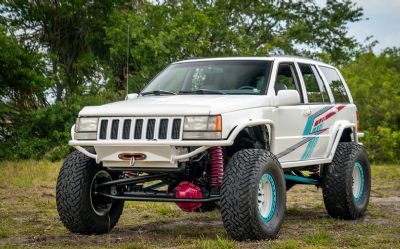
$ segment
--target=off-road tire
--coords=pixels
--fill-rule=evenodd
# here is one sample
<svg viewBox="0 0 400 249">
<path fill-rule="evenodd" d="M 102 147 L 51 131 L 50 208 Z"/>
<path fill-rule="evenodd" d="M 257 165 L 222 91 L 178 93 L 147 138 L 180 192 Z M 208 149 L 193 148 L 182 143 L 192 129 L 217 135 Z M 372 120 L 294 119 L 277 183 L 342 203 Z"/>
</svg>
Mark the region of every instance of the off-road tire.
<svg viewBox="0 0 400 249">
<path fill-rule="evenodd" d="M 92 181 L 97 172 L 104 170 L 100 165 L 96 164 L 95 160 L 88 157 L 78 151 L 74 151 L 66 158 L 60 171 L 57 182 L 56 191 L 56 195 L 57 209 L 61 220 L 65 227 L 73 233 L 88 234 L 101 234 L 109 232 L 116 224 L 123 210 L 124 201 L 116 201 L 112 202 L 111 207 L 106 214 L 100 215 L 94 211 L 91 201 L 91 189 Z"/>
<path fill-rule="evenodd" d="M 276 238 L 282 224 L 284 218 L 286 205 L 286 189 L 283 171 L 277 159 L 271 152 L 259 149 L 244 149 L 234 154 L 227 165 L 221 188 L 221 213 L 224 226 L 228 234 L 234 239 L 239 241 L 248 240 L 252 240 L 271 239 Z M 276 196 L 275 208 L 268 221 L 263 221 L 258 205 L 258 192 L 260 181 L 265 174 L 269 174 L 272 177 L 275 184 Z"/>
<path fill-rule="evenodd" d="M 368 205 L 371 185 L 371 176 L 370 167 L 367 155 L 362 145 L 352 142 L 344 142 L 338 144 L 332 163 L 325 166 L 322 175 L 322 185 L 324 204 L 329 215 L 334 218 L 349 219 L 356 219 L 364 215 Z M 357 163 L 362 167 L 363 173 L 363 190 L 358 200 L 355 197 L 353 193 L 353 169 Z"/>
</svg>

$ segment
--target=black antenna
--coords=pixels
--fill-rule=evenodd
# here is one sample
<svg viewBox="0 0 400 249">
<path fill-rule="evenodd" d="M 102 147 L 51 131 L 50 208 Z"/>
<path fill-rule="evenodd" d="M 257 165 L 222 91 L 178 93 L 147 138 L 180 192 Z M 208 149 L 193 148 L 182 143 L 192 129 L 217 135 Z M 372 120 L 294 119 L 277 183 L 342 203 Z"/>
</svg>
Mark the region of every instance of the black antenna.
<svg viewBox="0 0 400 249">
<path fill-rule="evenodd" d="M 127 59 L 126 72 L 127 76 L 126 77 L 126 96 L 128 96 L 129 92 L 129 55 L 130 39 L 130 27 L 128 24 L 127 39 L 127 54 L 126 61 Z"/>
</svg>

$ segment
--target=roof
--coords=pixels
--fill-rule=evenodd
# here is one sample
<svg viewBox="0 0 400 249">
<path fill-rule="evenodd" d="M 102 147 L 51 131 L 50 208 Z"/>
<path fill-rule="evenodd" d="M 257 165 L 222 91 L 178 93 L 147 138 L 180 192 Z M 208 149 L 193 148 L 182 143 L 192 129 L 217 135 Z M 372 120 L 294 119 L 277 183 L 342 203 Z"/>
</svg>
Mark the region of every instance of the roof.
<svg viewBox="0 0 400 249">
<path fill-rule="evenodd" d="M 275 55 L 273 56 L 266 56 L 262 57 L 260 56 L 238 57 L 221 57 L 199 58 L 191 58 L 180 61 L 175 62 L 172 64 L 177 64 L 181 63 L 190 62 L 212 61 L 220 61 L 243 60 L 247 60 L 276 61 L 274 60 L 283 61 L 287 60 L 291 61 L 294 61 L 302 63 L 310 63 L 332 67 L 332 66 L 329 65 L 323 62 L 313 59 L 299 56 L 285 55 Z"/>
</svg>

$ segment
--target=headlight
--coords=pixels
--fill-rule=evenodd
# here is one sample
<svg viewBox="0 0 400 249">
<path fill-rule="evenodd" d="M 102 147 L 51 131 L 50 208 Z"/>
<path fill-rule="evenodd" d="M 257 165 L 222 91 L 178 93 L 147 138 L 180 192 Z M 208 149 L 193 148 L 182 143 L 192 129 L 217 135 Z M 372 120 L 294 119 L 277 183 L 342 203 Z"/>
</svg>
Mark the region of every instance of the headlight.
<svg viewBox="0 0 400 249">
<path fill-rule="evenodd" d="M 96 118 L 90 117 L 85 117 L 81 118 L 78 118 L 76 122 L 75 129 L 76 132 L 96 132 L 98 127 L 98 122 L 99 118 L 95 117 Z"/>
<path fill-rule="evenodd" d="M 214 116 L 189 116 L 185 117 L 184 122 L 184 126 L 183 139 L 221 139 L 222 135 L 221 133 L 222 129 L 222 119 L 220 115 Z"/>
<path fill-rule="evenodd" d="M 190 117 L 185 117 L 184 124 L 184 131 L 207 131 L 208 129 L 208 124 L 209 116 L 188 116 Z"/>
</svg>

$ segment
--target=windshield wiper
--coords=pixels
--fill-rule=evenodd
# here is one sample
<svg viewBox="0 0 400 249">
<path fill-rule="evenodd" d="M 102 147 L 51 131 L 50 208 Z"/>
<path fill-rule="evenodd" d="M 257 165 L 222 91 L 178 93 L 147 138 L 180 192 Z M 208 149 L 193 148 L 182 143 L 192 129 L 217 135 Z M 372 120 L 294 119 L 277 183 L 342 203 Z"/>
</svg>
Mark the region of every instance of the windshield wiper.
<svg viewBox="0 0 400 249">
<path fill-rule="evenodd" d="M 153 90 L 155 91 L 143 92 L 139 95 L 145 96 L 146 95 L 176 95 L 176 93 L 171 91 L 159 90 Z"/>
<path fill-rule="evenodd" d="M 197 89 L 199 90 L 189 91 L 180 91 L 177 93 L 182 94 L 226 94 L 226 93 L 220 90 L 201 89 Z"/>
</svg>

